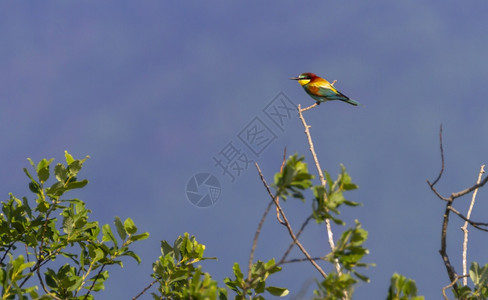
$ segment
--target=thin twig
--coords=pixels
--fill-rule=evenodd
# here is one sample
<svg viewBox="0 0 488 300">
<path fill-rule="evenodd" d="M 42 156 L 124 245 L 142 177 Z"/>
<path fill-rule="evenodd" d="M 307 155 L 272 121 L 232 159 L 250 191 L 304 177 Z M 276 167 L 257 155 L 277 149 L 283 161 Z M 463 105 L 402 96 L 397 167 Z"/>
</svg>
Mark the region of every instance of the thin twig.
<svg viewBox="0 0 488 300">
<path fill-rule="evenodd" d="M 40 268 L 37 268 L 36 271 L 36 273 L 40 282 L 40 284 L 43 289 L 45 293 L 54 299 L 59 300 L 61 300 L 61 298 L 57 297 L 55 294 L 48 291 L 46 286 L 44 282 L 40 273 Z"/>
<path fill-rule="evenodd" d="M 452 193 L 449 198 L 442 196 L 436 189 L 432 183 L 428 180 L 427 181 L 428 184 L 437 197 L 444 201 L 451 203 L 452 202 L 457 198 L 461 197 L 479 188 L 484 186 L 488 181 L 488 176 L 481 181 L 481 182 L 474 185 L 461 191 L 456 193 Z"/>
<path fill-rule="evenodd" d="M 274 203 L 272 199 L 268 204 L 258 225 L 258 227 L 255 233 L 252 246 L 248 263 L 248 279 L 250 279 L 251 273 L 251 268 L 254 256 L 255 251 L 257 246 L 257 242 L 263 225 L 266 217 Z"/>
<path fill-rule="evenodd" d="M 298 108 L 300 109 L 298 110 L 302 110 L 300 111 L 303 112 L 311 109 L 319 105 L 320 102 L 318 102 L 314 103 L 314 104 L 307 107 L 303 109 Z"/>
<path fill-rule="evenodd" d="M 440 127 L 439 140 L 440 138 L 441 163 L 441 169 L 436 179 L 432 184 L 427 179 L 427 182 L 434 193 L 441 199 L 446 201 L 446 207 L 444 212 L 441 233 L 441 248 L 439 252 L 443 260 L 447 272 L 451 282 L 455 281 L 457 275 L 453 267 L 450 262 L 449 257 L 447 253 L 447 232 L 450 210 L 451 205 L 453 200 L 445 198 L 438 193 L 434 186 L 440 179 L 443 173 L 445 164 L 444 161 L 444 155 L 442 139 L 442 124 Z M 453 287 L 457 291 L 457 287 Z"/>
<path fill-rule="evenodd" d="M 443 196 L 438 192 L 434 186 L 434 184 L 433 184 L 428 180 L 426 180 L 427 183 L 436 196 L 440 199 L 447 202 L 451 202 L 451 199 L 449 198 L 447 198 Z"/>
<path fill-rule="evenodd" d="M 252 246 L 248 263 L 248 269 L 247 280 L 250 281 L 251 277 L 251 270 L 258 239 L 263 225 L 266 218 L 274 202 L 275 201 L 271 200 L 265 210 L 256 230 L 254 237 Z M 284 150 L 283 159 L 280 170 L 280 173 L 282 173 L 286 159 L 286 147 Z M 277 210 L 278 219 L 281 223 L 282 222 L 280 218 L 279 217 L 279 213 Z"/>
<path fill-rule="evenodd" d="M 488 181 L 488 176 L 487 176 L 479 183 L 472 186 L 471 187 L 459 192 L 451 194 L 452 201 L 453 200 L 463 196 L 485 185 Z"/>
<path fill-rule="evenodd" d="M 284 173 L 283 172 L 284 167 L 286 162 L 286 148 L 285 146 L 284 150 L 282 163 L 280 169 L 280 174 Z M 277 207 L 276 210 L 277 219 L 283 226 L 284 224 L 284 223 L 281 219 L 278 209 Z M 279 201 L 279 196 L 277 199 L 278 203 Z"/>
<path fill-rule="evenodd" d="M 11 242 L 8 246 L 6 245 L 2 245 L 2 247 L 6 247 L 7 249 L 4 250 L 4 252 L 3 256 L 0 260 L 0 265 L 3 265 L 3 262 L 8 254 L 10 253 L 11 248 L 15 245 L 15 241 Z M 29 258 L 26 254 L 27 258 L 28 260 Z M 25 246 L 26 248 L 27 249 L 27 245 Z M 27 250 L 25 251 L 27 252 Z"/>
<path fill-rule="evenodd" d="M 302 233 L 307 225 L 308 225 L 309 221 L 313 219 L 313 215 L 310 215 L 304 222 L 299 230 L 296 235 L 297 239 L 299 238 L 299 237 Z M 291 251 L 294 245 L 295 245 L 294 241 L 292 241 L 289 246 L 287 250 L 285 252 L 283 256 L 277 264 L 278 265 L 284 262 Z"/>
<path fill-rule="evenodd" d="M 441 165 L 441 169 L 436 179 L 431 183 L 428 179 L 427 182 L 431 189 L 440 199 L 445 201 L 450 202 L 454 201 L 454 199 L 461 197 L 485 185 L 488 181 L 488 176 L 483 179 L 483 181 L 479 181 L 474 185 L 466 189 L 456 193 L 452 193 L 449 198 L 443 196 L 436 190 L 435 186 L 442 176 L 445 169 L 445 165 L 443 145 L 443 138 L 442 134 L 443 132 L 443 128 L 441 124 L 439 135 L 440 143 Z"/>
<path fill-rule="evenodd" d="M 101 268 L 95 277 L 92 284 L 88 290 L 87 294 L 85 294 L 84 300 L 88 299 L 88 297 L 93 289 L 100 275 L 103 271 L 104 267 L 105 269 L 106 264 L 103 264 Z"/>
<path fill-rule="evenodd" d="M 463 215 L 461 213 L 451 206 L 449 206 L 449 210 L 454 213 L 466 222 L 467 222 L 475 228 L 480 230 L 488 232 L 488 229 L 482 227 L 480 226 L 488 227 L 488 223 L 480 222 L 476 222 L 469 219 Z"/>
<path fill-rule="evenodd" d="M 270 196 L 273 200 L 275 204 L 278 208 L 284 222 L 284 225 L 287 229 L 290 235 L 295 243 L 310 262 L 319 272 L 325 279 L 327 275 L 323 270 L 312 258 L 305 248 L 303 246 L 297 239 L 296 235 L 295 235 L 287 218 L 277 199 L 278 197 L 273 195 L 271 191 L 269 186 L 266 181 L 257 162 L 254 163 L 257 169 L 261 179 Z"/>
<path fill-rule="evenodd" d="M 470 222 L 466 220 L 464 224 L 461 228 L 464 233 L 463 248 L 462 256 L 463 260 L 463 275 L 467 275 L 467 257 L 468 235 L 468 230 L 467 228 L 469 223 Z M 466 217 L 469 221 L 471 215 L 472 210 L 474 205 L 478 189 L 476 189 L 473 194 L 469 209 L 468 210 Z M 477 184 L 479 184 L 481 180 L 481 178 L 484 173 L 484 169 L 485 165 L 480 166 L 479 176 L 478 174 Z M 466 286 L 467 284 L 467 277 L 463 278 L 463 285 Z"/>
<path fill-rule="evenodd" d="M 441 162 L 441 168 L 440 172 L 438 176 L 431 185 L 434 186 L 440 179 L 443 173 L 445 168 L 444 159 L 443 143 L 442 136 L 443 128 L 441 123 L 440 128 L 439 136 L 440 140 L 440 144 Z"/>
<path fill-rule="evenodd" d="M 157 279 L 156 279 L 152 282 L 142 290 L 139 294 L 132 298 L 132 300 L 134 300 L 140 297 L 141 296 L 149 289 L 159 280 Z"/>
<path fill-rule="evenodd" d="M 470 275 L 463 275 L 459 276 L 455 276 L 457 277 L 448 285 L 444 287 L 443 286 L 442 293 L 445 300 L 449 300 L 449 299 L 446 294 L 446 292 L 445 294 L 446 289 L 450 288 L 455 285 L 456 282 L 461 278 L 465 278 L 469 276 Z"/>
<path fill-rule="evenodd" d="M 287 260 L 277 263 L 276 265 L 286 264 L 291 263 L 301 262 L 308 261 L 308 258 L 296 258 L 294 259 Z M 317 261 L 322 261 L 327 259 L 327 257 L 325 256 L 323 257 L 316 257 L 312 258 L 312 260 Z"/>
<path fill-rule="evenodd" d="M 326 184 L 326 181 L 315 151 L 314 146 L 309 129 L 311 126 L 307 124 L 304 118 L 302 112 L 305 110 L 302 110 L 300 104 L 298 105 L 299 117 L 305 129 L 305 133 L 309 144 L 309 148 L 311 152 L 319 177 L 322 186 L 325 188 Z M 333 252 L 335 248 L 335 245 L 331 226 L 330 219 L 326 219 L 325 222 L 328 235 L 328 242 L 330 247 Z M 338 275 L 341 275 L 342 273 L 341 267 L 337 259 L 334 264 Z M 327 201 L 327 196 L 328 195 L 324 194 L 325 201 Z"/>
<path fill-rule="evenodd" d="M 298 106 L 299 116 L 305 129 L 305 134 L 306 134 L 309 145 L 309 150 L 311 151 L 313 159 L 315 163 L 321 184 L 325 187 L 326 181 L 324 177 L 323 172 L 321 168 L 315 151 L 314 146 L 309 129 L 311 126 L 307 124 L 304 118 L 302 112 L 305 110 L 302 110 L 300 104 Z"/>
</svg>

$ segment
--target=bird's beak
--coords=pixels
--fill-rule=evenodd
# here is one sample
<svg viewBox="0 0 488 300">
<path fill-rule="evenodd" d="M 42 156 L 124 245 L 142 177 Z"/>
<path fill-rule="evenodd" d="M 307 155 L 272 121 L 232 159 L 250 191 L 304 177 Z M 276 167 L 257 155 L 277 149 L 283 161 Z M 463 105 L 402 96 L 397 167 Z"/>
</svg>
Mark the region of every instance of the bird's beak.
<svg viewBox="0 0 488 300">
<path fill-rule="evenodd" d="M 297 77 L 292 77 L 288 79 L 292 80 L 298 80 L 301 78 Z"/>
</svg>

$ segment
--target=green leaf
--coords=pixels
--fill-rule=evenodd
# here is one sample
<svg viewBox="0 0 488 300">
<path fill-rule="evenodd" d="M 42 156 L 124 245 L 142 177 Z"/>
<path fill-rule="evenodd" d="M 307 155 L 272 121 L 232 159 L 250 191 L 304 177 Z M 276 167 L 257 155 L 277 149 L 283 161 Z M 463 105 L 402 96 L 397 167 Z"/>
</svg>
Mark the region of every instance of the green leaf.
<svg viewBox="0 0 488 300">
<path fill-rule="evenodd" d="M 77 175 L 81 169 L 83 164 L 83 162 L 79 160 L 74 160 L 73 162 L 69 164 L 68 169 L 67 169 L 70 176 L 71 177 L 73 177 Z"/>
<path fill-rule="evenodd" d="M 67 164 L 70 165 L 74 160 L 74 159 L 65 149 L 65 156 Z"/>
<path fill-rule="evenodd" d="M 147 232 L 137 235 L 133 235 L 129 238 L 133 241 L 144 240 L 146 239 L 151 235 Z"/>
<path fill-rule="evenodd" d="M 462 287 L 458 286 L 457 290 L 457 294 L 456 291 L 453 289 L 451 290 L 455 296 L 455 299 L 471 299 L 475 300 L 473 298 L 473 292 L 469 286 L 464 286 Z"/>
<path fill-rule="evenodd" d="M 35 180 L 30 173 L 26 168 L 23 168 L 24 173 L 25 173 L 32 182 L 35 182 Z"/>
<path fill-rule="evenodd" d="M 264 264 L 264 269 L 265 269 L 271 274 L 281 271 L 282 268 L 278 266 L 276 266 L 275 260 L 274 258 L 268 261 L 268 262 Z"/>
<path fill-rule="evenodd" d="M 469 274 L 472 281 L 475 285 L 478 285 L 480 276 L 479 278 L 480 269 L 479 265 L 477 262 L 473 262 L 470 267 Z"/>
<path fill-rule="evenodd" d="M 477 262 L 473 262 L 470 267 L 469 273 L 470 277 L 476 288 L 476 290 L 485 289 L 487 285 L 488 281 L 488 264 L 481 268 Z"/>
<path fill-rule="evenodd" d="M 370 279 L 366 276 L 356 271 L 353 271 L 354 275 L 358 277 L 361 280 L 368 283 L 370 282 Z"/>
<path fill-rule="evenodd" d="M 48 286 L 54 289 L 58 289 L 58 285 L 56 281 L 57 277 L 55 271 L 49 268 L 47 268 L 47 270 L 45 273 L 45 280 Z"/>
<path fill-rule="evenodd" d="M 343 189 L 347 191 L 352 190 L 358 189 L 359 188 L 358 185 L 352 183 L 348 183 L 343 185 Z"/>
<path fill-rule="evenodd" d="M 71 292 L 78 290 L 79 287 L 83 284 L 84 280 L 84 278 L 80 276 L 76 276 L 76 278 L 74 282 L 67 290 Z"/>
<path fill-rule="evenodd" d="M 137 228 L 131 218 L 127 218 L 124 223 L 124 228 L 127 233 L 132 235 L 133 234 L 137 232 Z"/>
<path fill-rule="evenodd" d="M 18 269 L 18 271 L 22 271 L 33 266 L 33 264 L 34 266 L 36 262 L 32 261 L 34 262 L 29 262 L 21 264 Z"/>
<path fill-rule="evenodd" d="M 416 286 L 415 281 L 411 279 L 407 279 L 407 278 L 399 274 L 395 273 L 392 277 L 390 286 L 388 292 L 387 300 L 397 300 L 402 299 L 422 300 L 425 298 L 422 296 L 417 296 L 417 290 Z"/>
<path fill-rule="evenodd" d="M 123 224 L 121 220 L 118 216 L 116 216 L 114 222 L 115 226 L 119 236 L 123 241 L 126 239 L 127 235 Z"/>
<path fill-rule="evenodd" d="M 30 158 L 27 158 L 27 159 L 32 166 L 32 167 L 36 168 L 34 161 Z"/>
<path fill-rule="evenodd" d="M 237 262 L 235 263 L 234 263 L 233 267 L 233 271 L 236 278 L 236 281 L 241 282 L 243 281 L 243 273 L 241 272 L 239 264 Z"/>
<path fill-rule="evenodd" d="M 357 281 L 352 277 L 350 273 L 344 273 L 340 275 L 336 273 L 332 272 L 318 285 L 318 289 L 314 293 L 320 297 L 320 299 L 343 299 L 346 292 L 350 296 L 346 298 L 350 299 L 355 299 L 352 295 L 354 290 L 353 287 Z"/>
<path fill-rule="evenodd" d="M 54 169 L 55 176 L 58 181 L 63 183 L 67 180 L 68 176 L 68 173 L 64 165 L 60 163 L 57 163 Z"/>
<path fill-rule="evenodd" d="M 141 259 L 140 258 L 137 254 L 132 251 L 125 251 L 122 255 L 131 257 L 136 260 L 136 261 L 139 265 L 141 263 Z"/>
<path fill-rule="evenodd" d="M 102 241 L 112 241 L 114 244 L 116 248 L 118 248 L 118 244 L 116 239 L 111 230 L 110 225 L 106 224 L 102 226 Z"/>
<path fill-rule="evenodd" d="M 93 258 L 93 262 L 95 262 L 99 261 L 104 258 L 104 252 L 99 248 L 98 248 L 94 250 L 95 254 L 95 256 Z"/>
<path fill-rule="evenodd" d="M 88 184 L 88 180 L 84 179 L 86 180 L 76 181 L 71 181 L 65 185 L 66 190 L 68 190 L 82 188 Z"/>
<path fill-rule="evenodd" d="M 32 192 L 36 194 L 40 194 L 41 193 L 41 189 L 40 185 L 36 182 L 30 182 L 29 184 L 29 188 Z"/>
<path fill-rule="evenodd" d="M 276 287 L 272 286 L 268 286 L 270 287 L 266 287 L 266 291 L 267 291 L 273 295 L 276 296 L 283 297 L 288 295 L 289 294 L 289 290 L 285 288 Z"/>
<path fill-rule="evenodd" d="M 74 226 L 74 222 L 73 217 L 69 216 L 63 219 L 63 231 L 68 234 L 68 235 L 72 233 Z"/>
<path fill-rule="evenodd" d="M 165 256 L 170 253 L 173 253 L 174 251 L 173 247 L 165 240 L 161 241 L 161 252 L 163 256 Z"/>
<path fill-rule="evenodd" d="M 484 287 L 486 288 L 488 281 L 488 264 L 481 269 L 480 275 L 479 284 L 480 287 Z"/>
<path fill-rule="evenodd" d="M 305 199 L 301 191 L 309 188 L 312 184 L 311 179 L 313 179 L 313 175 L 308 172 L 307 164 L 303 162 L 304 158 L 303 156 L 299 157 L 296 153 L 295 155 L 289 157 L 281 173 L 276 173 L 274 178 L 275 180 L 276 193 L 284 200 L 290 195 L 300 200 L 304 201 Z"/>
<path fill-rule="evenodd" d="M 49 168 L 44 168 L 38 171 L 39 182 L 40 181 L 42 183 L 46 182 L 48 179 L 50 175 L 50 173 Z"/>
<path fill-rule="evenodd" d="M 54 159 L 50 159 L 49 161 L 45 159 L 42 159 L 38 164 L 36 169 L 39 180 L 41 183 L 46 181 L 49 177 L 50 173 L 49 172 L 49 167 L 53 160 Z"/>
</svg>

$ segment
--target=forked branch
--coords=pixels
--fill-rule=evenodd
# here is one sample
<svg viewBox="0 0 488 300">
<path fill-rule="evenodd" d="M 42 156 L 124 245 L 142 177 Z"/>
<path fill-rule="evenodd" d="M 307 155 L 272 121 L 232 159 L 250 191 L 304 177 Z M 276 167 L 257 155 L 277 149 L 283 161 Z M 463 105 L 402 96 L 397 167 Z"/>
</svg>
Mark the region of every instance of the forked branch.
<svg viewBox="0 0 488 300">
<path fill-rule="evenodd" d="M 481 180 L 482 174 L 484 171 L 482 167 L 477 182 L 472 186 L 456 193 L 452 193 L 449 197 L 442 196 L 437 190 L 435 186 L 441 178 L 445 169 L 444 152 L 442 138 L 442 126 L 441 124 L 439 135 L 441 159 L 441 169 L 436 179 L 432 183 L 427 179 L 427 183 L 435 195 L 441 200 L 445 201 L 446 205 L 443 217 L 441 236 L 441 248 L 439 252 L 444 262 L 451 284 L 444 288 L 443 291 L 445 297 L 445 288 L 453 287 L 457 293 L 458 287 L 457 289 L 456 281 L 465 275 L 459 276 L 450 262 L 447 252 L 447 232 L 450 213 L 452 212 L 458 216 L 466 222 L 464 229 L 465 233 L 467 233 L 467 224 L 469 224 L 475 228 L 484 231 L 488 231 L 488 229 L 482 227 L 488 227 L 488 223 L 476 222 L 470 220 L 471 211 L 476 195 L 474 194 L 470 210 L 466 217 L 458 211 L 452 206 L 455 199 L 459 198 L 473 191 L 476 193 L 477 189 L 485 185 L 488 181 L 488 176 Z M 465 240 L 464 242 L 465 246 L 463 249 L 463 259 L 464 273 L 466 273 L 466 251 L 467 235 L 465 235 Z"/>
<path fill-rule="evenodd" d="M 283 210 L 280 205 L 278 200 L 278 196 L 273 194 L 269 186 L 266 181 L 258 164 L 254 162 L 260 176 L 262 182 L 266 189 L 267 189 L 268 193 L 273 200 L 275 204 L 278 209 L 280 214 L 283 219 L 283 224 L 287 229 L 292 239 L 311 264 L 315 267 L 324 278 L 328 276 L 323 270 L 315 261 L 310 255 L 304 247 L 298 240 Z"/>
</svg>

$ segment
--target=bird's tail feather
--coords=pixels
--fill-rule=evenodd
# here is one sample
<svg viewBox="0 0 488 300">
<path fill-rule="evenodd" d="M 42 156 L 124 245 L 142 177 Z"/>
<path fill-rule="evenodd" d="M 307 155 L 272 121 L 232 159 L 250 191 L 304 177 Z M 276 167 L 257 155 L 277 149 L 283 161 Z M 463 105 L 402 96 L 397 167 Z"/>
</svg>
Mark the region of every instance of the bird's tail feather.
<svg viewBox="0 0 488 300">
<path fill-rule="evenodd" d="M 348 98 L 346 99 L 341 99 L 341 100 L 350 104 L 356 106 L 360 105 L 360 103 L 354 100 Z"/>
</svg>

